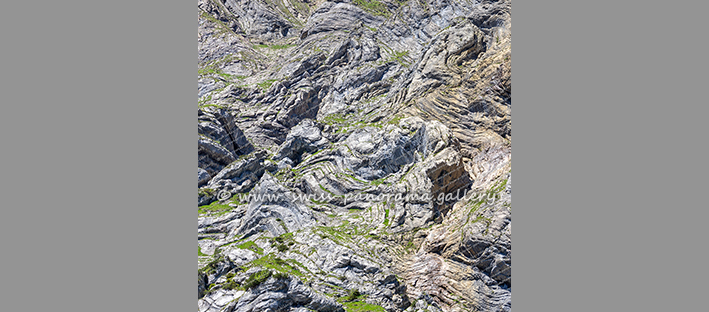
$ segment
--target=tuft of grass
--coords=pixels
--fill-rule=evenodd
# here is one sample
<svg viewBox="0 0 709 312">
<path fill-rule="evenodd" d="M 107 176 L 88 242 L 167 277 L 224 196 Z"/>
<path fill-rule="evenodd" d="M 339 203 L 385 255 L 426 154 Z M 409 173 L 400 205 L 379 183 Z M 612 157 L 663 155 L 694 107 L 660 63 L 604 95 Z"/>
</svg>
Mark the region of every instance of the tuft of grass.
<svg viewBox="0 0 709 312">
<path fill-rule="evenodd" d="M 246 281 L 244 283 L 244 288 L 247 289 L 255 288 L 265 281 L 270 277 L 271 277 L 272 273 L 270 270 L 262 270 L 255 273 L 248 277 Z"/>
<path fill-rule="evenodd" d="M 271 269 L 276 271 L 293 275 L 298 276 L 305 276 L 300 270 L 298 270 L 297 266 L 303 266 L 296 261 L 292 259 L 284 260 L 275 256 L 272 253 L 258 259 L 252 261 L 246 266 L 256 266 L 261 267 L 267 269 Z"/>
<path fill-rule="evenodd" d="M 200 214 L 204 214 L 211 213 L 217 215 L 221 215 L 228 212 L 232 210 L 232 207 L 228 205 L 221 204 L 217 201 L 215 201 L 208 205 L 199 206 L 198 209 L 198 213 Z"/>
<path fill-rule="evenodd" d="M 385 4 L 376 0 L 353 0 L 354 4 L 362 9 L 367 12 L 373 15 L 377 15 L 387 17 L 388 17 L 392 14 L 388 10 Z"/>
<path fill-rule="evenodd" d="M 409 54 L 409 51 L 394 51 L 394 52 L 390 60 L 392 60 L 396 61 L 402 65 L 404 66 L 408 66 L 408 62 L 406 60 Z"/>
<path fill-rule="evenodd" d="M 264 254 L 263 253 L 263 249 L 259 247 L 252 241 L 248 241 L 236 246 L 237 248 L 254 251 L 256 253 L 260 255 Z"/>
<path fill-rule="evenodd" d="M 295 44 L 280 44 L 268 45 L 262 44 L 258 44 L 253 46 L 255 49 L 259 49 L 268 48 L 274 50 L 278 50 L 285 49 L 296 46 Z"/>
<path fill-rule="evenodd" d="M 347 122 L 347 120 L 344 116 L 344 115 L 337 113 L 333 114 L 331 114 L 323 118 L 323 122 L 329 125 L 342 124 Z"/>
<path fill-rule="evenodd" d="M 214 189 L 206 188 L 202 188 L 198 190 L 198 195 L 201 196 L 210 196 L 214 195 L 215 191 Z"/>
<path fill-rule="evenodd" d="M 379 178 L 381 179 L 377 179 L 370 182 L 371 184 L 376 186 L 380 185 L 384 183 L 384 178 Z"/>
<path fill-rule="evenodd" d="M 270 79 L 263 82 L 259 83 L 256 84 L 264 91 L 267 91 L 272 85 L 274 82 L 279 81 L 276 79 Z"/>
<path fill-rule="evenodd" d="M 404 116 L 398 115 L 400 116 L 397 116 L 388 121 L 388 124 L 393 124 L 398 125 L 400 121 L 403 117 Z"/>
<path fill-rule="evenodd" d="M 207 274 L 205 275 L 210 275 L 216 271 L 217 264 L 223 260 L 223 256 L 220 256 L 208 263 L 207 265 L 197 271 L 200 272 Z"/>
<path fill-rule="evenodd" d="M 295 44 L 285 44 L 281 45 L 275 44 L 277 45 L 273 45 L 269 46 L 269 48 L 277 50 L 282 49 L 284 49 L 296 46 Z"/>
<path fill-rule="evenodd" d="M 382 307 L 378 305 L 369 304 L 365 302 L 359 301 L 356 301 L 352 302 L 347 302 L 343 303 L 346 312 L 370 312 L 368 311 L 377 312 L 386 312 L 386 310 Z"/>
<path fill-rule="evenodd" d="M 273 275 L 273 277 L 276 279 L 289 279 L 290 277 L 291 276 L 286 273 L 278 272 Z"/>
<path fill-rule="evenodd" d="M 227 80 L 231 79 L 233 77 L 231 74 L 227 74 L 220 71 L 218 68 L 209 66 L 211 67 L 206 67 L 198 69 L 198 74 L 201 75 L 215 74 Z"/>
<path fill-rule="evenodd" d="M 228 279 L 222 286 L 223 289 L 228 290 L 236 289 L 240 288 L 240 284 L 239 283 L 232 279 Z"/>
<path fill-rule="evenodd" d="M 345 302 L 349 302 L 353 301 L 357 299 L 361 296 L 361 294 L 358 289 L 349 289 L 347 295 L 341 298 L 341 300 Z"/>
</svg>

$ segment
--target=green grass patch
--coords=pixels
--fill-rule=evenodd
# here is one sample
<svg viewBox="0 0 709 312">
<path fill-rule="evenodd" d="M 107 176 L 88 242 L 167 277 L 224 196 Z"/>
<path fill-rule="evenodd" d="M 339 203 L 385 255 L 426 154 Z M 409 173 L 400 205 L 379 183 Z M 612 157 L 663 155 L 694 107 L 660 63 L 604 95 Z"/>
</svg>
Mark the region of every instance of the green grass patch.
<svg viewBox="0 0 709 312">
<path fill-rule="evenodd" d="M 375 186 L 381 185 L 381 184 L 385 183 L 386 177 L 378 179 L 377 179 L 370 182 L 370 184 L 374 185 Z"/>
<path fill-rule="evenodd" d="M 356 301 L 352 302 L 347 302 L 343 303 L 346 312 L 364 312 L 368 311 L 381 312 L 386 312 L 386 311 L 382 306 L 370 304 L 360 301 Z"/>
<path fill-rule="evenodd" d="M 236 246 L 236 247 L 241 249 L 250 250 L 260 255 L 262 255 L 264 250 L 256 245 L 253 241 L 248 241 L 246 242 L 245 242 Z"/>
<path fill-rule="evenodd" d="M 205 67 L 198 69 L 198 74 L 201 75 L 215 74 L 225 79 L 226 80 L 230 80 L 233 76 L 234 75 L 224 73 L 219 70 L 218 68 L 209 66 L 211 67 Z"/>
<path fill-rule="evenodd" d="M 398 116 L 397 116 L 388 121 L 387 123 L 390 124 L 398 125 L 400 121 L 400 120 L 404 117 L 400 115 Z"/>
<path fill-rule="evenodd" d="M 199 103 L 201 106 L 202 107 L 207 107 L 206 105 L 201 105 L 209 101 L 212 99 L 212 95 L 211 94 L 207 94 L 209 95 L 205 96 L 198 100 L 198 105 Z"/>
<path fill-rule="evenodd" d="M 210 275 L 216 271 L 217 264 L 223 260 L 223 256 L 220 256 L 215 259 L 211 261 L 206 265 L 197 271 L 200 272 L 207 274 L 205 275 Z"/>
<path fill-rule="evenodd" d="M 311 202 L 312 202 L 318 205 L 324 205 L 328 204 L 327 202 L 319 201 L 312 198 L 310 198 Z"/>
<path fill-rule="evenodd" d="M 205 105 L 200 105 L 200 109 L 201 107 L 203 109 L 209 107 L 213 107 L 219 109 L 224 109 L 228 107 L 226 105 L 212 104 L 204 104 Z M 212 97 L 210 93 L 204 100 L 200 100 L 204 103 L 208 101 L 211 100 Z"/>
<path fill-rule="evenodd" d="M 227 280 L 222 286 L 223 289 L 228 290 L 238 289 L 241 288 L 239 283 L 232 279 L 233 278 L 228 278 Z"/>
<path fill-rule="evenodd" d="M 270 277 L 271 277 L 272 273 L 270 270 L 262 270 L 255 273 L 248 277 L 246 281 L 244 283 L 244 288 L 247 289 L 255 288 L 265 281 Z"/>
<path fill-rule="evenodd" d="M 256 84 L 264 91 L 267 91 L 272 85 L 274 82 L 279 81 L 276 79 L 270 79 L 263 82 L 259 83 Z"/>
<path fill-rule="evenodd" d="M 198 190 L 198 195 L 201 196 L 210 196 L 214 195 L 215 191 L 214 189 L 204 188 Z"/>
<path fill-rule="evenodd" d="M 361 294 L 358 289 L 349 289 L 347 295 L 341 298 L 337 301 L 344 302 L 349 302 L 357 300 L 360 296 L 361 298 Z"/>
<path fill-rule="evenodd" d="M 256 266 L 268 269 L 271 269 L 280 272 L 302 277 L 304 274 L 296 267 L 298 266 L 305 267 L 303 265 L 292 259 L 284 260 L 278 257 L 277 257 L 272 253 L 258 259 L 254 260 L 245 266 L 251 267 Z"/>
<path fill-rule="evenodd" d="M 268 48 L 274 50 L 278 50 L 285 49 L 296 46 L 295 44 L 280 44 L 268 45 L 262 44 L 258 44 L 253 46 L 254 48 L 259 49 Z"/>
<path fill-rule="evenodd" d="M 392 14 L 388 10 L 385 4 L 376 0 L 353 0 L 354 4 L 362 9 L 367 12 L 373 15 L 377 15 L 387 17 L 388 17 Z"/>
<path fill-rule="evenodd" d="M 347 122 L 347 120 L 344 116 L 343 114 L 335 113 L 336 114 L 331 114 L 323 118 L 323 122 L 330 125 L 338 124 L 342 124 Z"/>
<path fill-rule="evenodd" d="M 338 196 L 332 192 L 324 187 L 322 184 L 319 184 L 319 187 L 324 191 L 334 196 Z"/>
<path fill-rule="evenodd" d="M 350 174 L 345 173 L 341 173 L 344 175 L 357 182 L 363 183 L 367 183 L 368 182 L 359 179 Z M 349 150 L 349 147 L 348 148 Z"/>
<path fill-rule="evenodd" d="M 209 213 L 215 215 L 221 215 L 230 211 L 234 208 L 230 207 L 232 206 L 221 204 L 217 201 L 215 201 L 208 205 L 199 206 L 198 209 L 198 213 L 201 214 L 207 214 Z"/>
<path fill-rule="evenodd" d="M 233 29 L 232 29 L 228 26 L 222 21 L 217 19 L 208 13 L 204 11 L 200 10 L 201 12 L 200 16 L 216 24 L 217 32 L 219 35 L 232 34 L 236 34 Z"/>
<path fill-rule="evenodd" d="M 402 65 L 404 66 L 408 66 L 408 62 L 406 60 L 409 54 L 409 51 L 394 51 L 394 52 L 390 60 L 396 61 Z"/>
</svg>

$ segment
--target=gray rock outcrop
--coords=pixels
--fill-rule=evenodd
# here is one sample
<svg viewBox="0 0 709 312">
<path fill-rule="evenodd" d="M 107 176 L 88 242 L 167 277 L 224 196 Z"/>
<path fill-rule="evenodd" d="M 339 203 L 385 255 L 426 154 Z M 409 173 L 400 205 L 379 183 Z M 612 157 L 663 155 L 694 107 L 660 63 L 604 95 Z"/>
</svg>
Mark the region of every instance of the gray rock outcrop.
<svg viewBox="0 0 709 312">
<path fill-rule="evenodd" d="M 198 311 L 410 311 L 511 311 L 511 8 L 510 0 L 450 1 L 336 0 L 198 0 L 198 247 Z"/>
</svg>

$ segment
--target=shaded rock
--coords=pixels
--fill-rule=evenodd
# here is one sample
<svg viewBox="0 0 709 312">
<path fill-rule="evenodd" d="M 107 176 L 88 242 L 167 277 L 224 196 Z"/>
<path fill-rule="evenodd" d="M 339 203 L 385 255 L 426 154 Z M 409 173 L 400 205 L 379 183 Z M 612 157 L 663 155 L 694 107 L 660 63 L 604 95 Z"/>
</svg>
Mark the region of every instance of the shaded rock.
<svg viewBox="0 0 709 312">
<path fill-rule="evenodd" d="M 265 173 L 262 177 L 258 185 L 250 193 L 252 196 L 241 226 L 234 233 L 247 237 L 263 231 L 268 231 L 274 236 L 290 232 L 295 231 L 311 224 L 315 221 L 310 210 L 300 202 L 292 201 L 290 197 L 291 192 L 280 184 L 270 174 Z"/>
<path fill-rule="evenodd" d="M 283 167 L 287 164 L 292 166 L 294 159 L 296 164 L 300 162 L 301 155 L 306 152 L 311 153 L 318 151 L 330 143 L 328 140 L 321 135 L 321 130 L 312 119 L 303 119 L 297 126 L 293 127 L 286 138 L 286 140 L 279 148 L 274 158 L 276 160 L 284 160 L 284 164 L 279 164 L 279 167 Z"/>
</svg>

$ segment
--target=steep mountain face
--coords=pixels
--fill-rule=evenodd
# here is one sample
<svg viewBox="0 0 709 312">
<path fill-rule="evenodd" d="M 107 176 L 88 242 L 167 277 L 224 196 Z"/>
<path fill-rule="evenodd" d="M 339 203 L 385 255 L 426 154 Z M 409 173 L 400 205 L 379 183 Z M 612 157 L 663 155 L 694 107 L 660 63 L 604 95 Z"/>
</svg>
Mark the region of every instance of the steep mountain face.
<svg viewBox="0 0 709 312">
<path fill-rule="evenodd" d="M 198 76 L 198 197 L 198 303 L 199 311 L 510 311 L 511 299 L 511 1 L 365 0 L 198 0 L 199 67 Z"/>
</svg>

